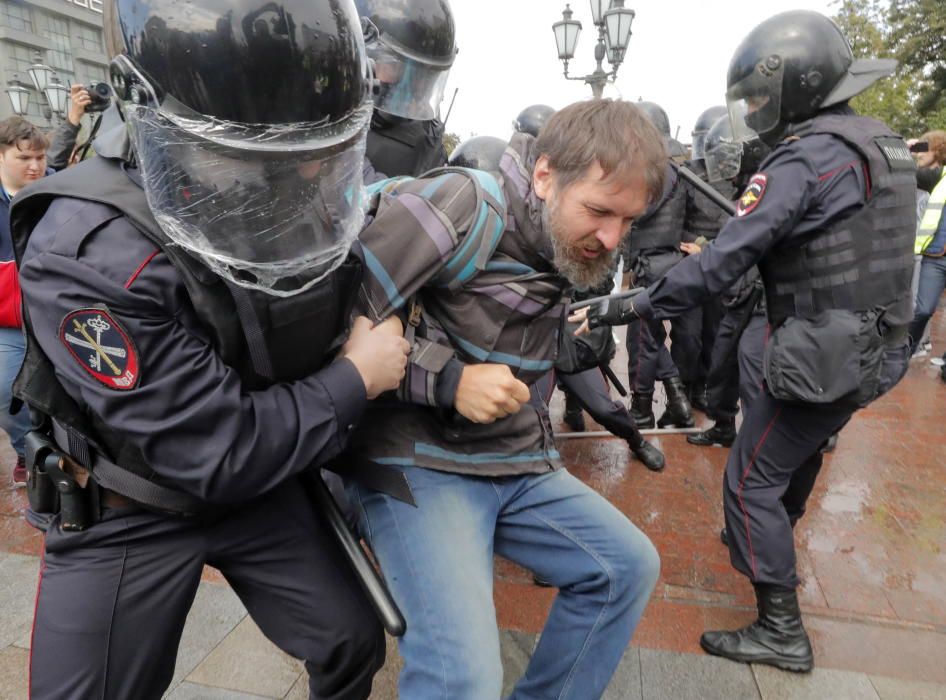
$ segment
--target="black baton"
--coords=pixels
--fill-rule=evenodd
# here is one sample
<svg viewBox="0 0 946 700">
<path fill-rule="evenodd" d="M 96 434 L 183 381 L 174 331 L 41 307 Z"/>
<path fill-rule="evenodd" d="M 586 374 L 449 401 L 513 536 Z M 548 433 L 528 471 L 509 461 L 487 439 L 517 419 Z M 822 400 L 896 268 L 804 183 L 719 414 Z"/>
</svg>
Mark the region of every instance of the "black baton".
<svg viewBox="0 0 946 700">
<path fill-rule="evenodd" d="M 377 572 L 366 555 L 360 544 L 349 529 L 345 519 L 335 500 L 318 471 L 312 469 L 312 473 L 303 479 L 308 493 L 325 517 L 335 537 L 387 632 L 395 637 L 403 636 L 406 630 L 406 623 L 403 616 Z"/>
<path fill-rule="evenodd" d="M 569 313 L 598 304 L 605 301 L 619 300 L 635 296 L 643 291 L 644 287 L 638 287 L 613 294 L 596 297 L 574 302 L 569 305 Z"/>
<path fill-rule="evenodd" d="M 685 179 L 725 212 L 731 216 L 735 214 L 736 208 L 732 201 L 731 201 L 721 194 L 695 173 L 684 166 L 673 164 L 672 165 L 677 171 L 679 175 Z"/>
</svg>

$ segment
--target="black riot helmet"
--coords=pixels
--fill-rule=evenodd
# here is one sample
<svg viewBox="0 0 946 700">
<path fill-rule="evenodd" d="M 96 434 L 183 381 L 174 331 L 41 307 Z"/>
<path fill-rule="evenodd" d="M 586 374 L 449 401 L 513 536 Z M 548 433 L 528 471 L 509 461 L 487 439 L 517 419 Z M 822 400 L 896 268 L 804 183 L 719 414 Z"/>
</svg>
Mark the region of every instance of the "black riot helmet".
<svg viewBox="0 0 946 700">
<path fill-rule="evenodd" d="M 453 151 L 448 162 L 449 166 L 470 168 L 494 173 L 498 173 L 500 160 L 507 146 L 506 142 L 501 139 L 490 136 L 475 136 L 460 143 Z"/>
<path fill-rule="evenodd" d="M 753 29 L 736 50 L 729 67 L 727 79 L 727 99 L 736 138 L 742 138 L 746 127 L 771 146 L 777 143 L 791 124 L 805 121 L 827 107 L 845 102 L 895 70 L 897 63 L 891 59 L 854 59 L 850 46 L 839 28 L 828 18 L 816 12 L 800 10 L 782 13 L 768 19 Z"/>
<path fill-rule="evenodd" d="M 727 114 L 727 108 L 723 105 L 709 107 L 698 116 L 692 132 L 691 156 L 692 160 L 700 160 L 704 158 L 704 143 L 706 134 L 719 118 Z"/>
<path fill-rule="evenodd" d="M 639 101 L 634 105 L 644 112 L 647 117 L 658 130 L 665 139 L 669 140 L 671 137 L 669 118 L 665 110 L 656 103 L 647 101 Z"/>
<path fill-rule="evenodd" d="M 371 113 L 371 84 L 361 25 L 351 0 L 252 0 L 223 4 L 210 0 L 190 0 L 185 7 L 151 0 L 111 0 L 105 4 L 105 31 L 111 62 L 111 79 L 124 116 L 150 208 L 164 233 L 224 278 L 241 285 L 286 297 L 317 283 L 342 262 L 362 225 L 363 186 L 361 173 L 366 134 Z"/>
<path fill-rule="evenodd" d="M 705 135 L 704 155 L 707 177 L 710 182 L 731 181 L 740 176 L 756 172 L 764 159 L 771 150 L 757 137 L 748 140 L 734 137 L 732 123 L 727 113 L 716 120 Z"/>
<path fill-rule="evenodd" d="M 456 54 L 454 17 L 448 0 L 354 0 L 364 24 L 366 50 L 374 65 L 375 76 L 378 86 L 374 101 L 377 109 L 396 116 L 420 120 L 430 120 L 438 117 L 446 81 Z"/>
<path fill-rule="evenodd" d="M 550 117 L 554 114 L 556 110 L 548 105 L 540 104 L 534 104 L 523 109 L 516 118 L 512 125 L 516 133 L 525 133 L 537 137 L 541 129 Z"/>
</svg>

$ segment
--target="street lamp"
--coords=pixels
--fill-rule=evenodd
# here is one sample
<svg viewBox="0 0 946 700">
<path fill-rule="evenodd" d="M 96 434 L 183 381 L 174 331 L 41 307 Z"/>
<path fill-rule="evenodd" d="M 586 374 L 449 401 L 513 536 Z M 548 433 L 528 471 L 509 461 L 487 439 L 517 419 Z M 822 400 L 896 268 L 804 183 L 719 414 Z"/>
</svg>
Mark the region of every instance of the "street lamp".
<svg viewBox="0 0 946 700">
<path fill-rule="evenodd" d="M 46 87 L 43 91 L 51 111 L 61 118 L 65 112 L 67 101 L 69 97 L 69 89 L 61 83 L 60 79 L 54 74 L 50 76 Z"/>
<path fill-rule="evenodd" d="M 635 11 L 624 7 L 624 0 L 590 0 L 593 23 L 598 28 L 598 36 L 594 54 L 597 64 L 596 69 L 589 75 L 572 77 L 568 73 L 568 61 L 573 58 L 578 39 L 582 26 L 580 22 L 572 19 L 573 13 L 568 4 L 563 12 L 563 19 L 553 24 L 553 31 L 555 36 L 559 59 L 563 61 L 565 79 L 580 80 L 590 85 L 595 98 L 602 97 L 604 86 L 609 82 L 614 82 L 619 67 L 623 60 L 631 35 L 631 24 L 635 16 Z M 611 66 L 611 71 L 605 71 L 601 63 L 606 59 Z"/>
<path fill-rule="evenodd" d="M 42 62 L 42 54 L 36 49 L 33 56 L 34 62 L 28 69 L 28 73 L 33 84 L 38 92 L 42 94 L 54 73 L 53 69 Z"/>
<path fill-rule="evenodd" d="M 69 90 L 55 74 L 54 69 L 43 63 L 43 55 L 38 49 L 33 52 L 33 63 L 27 70 L 31 81 L 36 90 L 44 99 L 43 111 L 45 119 L 51 122 L 53 113 L 60 119 L 64 115 L 69 95 Z M 6 91 L 10 97 L 14 112 L 21 115 L 25 113 L 28 106 L 29 91 L 24 84 L 15 79 L 9 82 Z M 26 90 L 25 96 L 22 90 Z"/>
<path fill-rule="evenodd" d="M 28 110 L 30 95 L 30 91 L 25 84 L 20 81 L 18 75 L 14 73 L 14 78 L 7 83 L 7 87 L 5 91 L 9 96 L 14 114 L 21 116 L 25 115 Z"/>
</svg>

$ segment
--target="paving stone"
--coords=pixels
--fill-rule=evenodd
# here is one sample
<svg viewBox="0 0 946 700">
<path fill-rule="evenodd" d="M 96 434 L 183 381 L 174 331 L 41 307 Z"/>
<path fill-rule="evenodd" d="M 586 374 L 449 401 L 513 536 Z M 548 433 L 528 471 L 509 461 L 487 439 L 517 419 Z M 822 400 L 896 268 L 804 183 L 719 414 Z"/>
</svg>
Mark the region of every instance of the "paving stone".
<svg viewBox="0 0 946 700">
<path fill-rule="evenodd" d="M 501 630 L 500 635 L 500 649 L 504 675 L 502 696 L 505 697 L 510 694 L 515 685 L 525 672 L 537 641 L 536 635 L 510 630 Z"/>
<path fill-rule="evenodd" d="M 641 663 L 639 649 L 635 647 L 629 647 L 623 656 L 608 687 L 603 696 L 603 700 L 642 700 L 641 672 Z"/>
<path fill-rule="evenodd" d="M 868 676 L 862 673 L 816 668 L 809 674 L 789 673 L 766 665 L 753 665 L 752 670 L 763 700 L 822 700 L 827 697 L 836 700 L 880 700 Z"/>
<path fill-rule="evenodd" d="M 38 558 L 23 555 L 0 553 L 0 649 L 21 641 L 24 635 L 29 635 L 31 628 L 37 587 L 39 564 Z"/>
<path fill-rule="evenodd" d="M 642 693 L 643 700 L 665 700 L 669 698 L 699 698 L 703 700 L 731 700 L 736 697 L 741 700 L 760 699 L 759 693 L 750 668 L 746 665 L 714 657 L 693 655 L 646 649 L 640 649 Z"/>
<path fill-rule="evenodd" d="M 165 696 L 165 700 L 267 700 L 266 696 L 254 695 L 238 692 L 233 690 L 217 688 L 210 686 L 187 682 L 185 682 L 176 687 L 173 692 Z"/>
<path fill-rule="evenodd" d="M 302 663 L 284 654 L 269 641 L 250 618 L 246 617 L 194 670 L 186 679 L 190 682 L 274 698 L 282 698 L 288 693 L 303 671 Z"/>
<path fill-rule="evenodd" d="M 943 700 L 946 696 L 946 685 L 901 679 L 882 676 L 869 676 L 870 680 L 880 700 Z"/>
<path fill-rule="evenodd" d="M 4 700 L 28 700 L 28 666 L 29 652 L 20 648 L 9 646 L 0 650 L 0 697 Z"/>
<path fill-rule="evenodd" d="M 205 583 L 200 583 L 194 603 L 189 613 L 183 632 L 178 652 L 174 676 L 170 688 L 173 688 L 187 677 L 197 666 L 246 616 L 246 610 L 236 594 L 227 586 Z"/>
</svg>

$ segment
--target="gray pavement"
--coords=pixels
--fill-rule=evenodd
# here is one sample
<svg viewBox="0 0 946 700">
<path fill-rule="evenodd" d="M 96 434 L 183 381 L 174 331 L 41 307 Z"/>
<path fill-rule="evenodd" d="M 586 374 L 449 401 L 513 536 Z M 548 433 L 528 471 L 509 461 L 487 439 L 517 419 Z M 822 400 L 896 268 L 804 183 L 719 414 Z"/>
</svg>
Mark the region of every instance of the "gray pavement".
<svg viewBox="0 0 946 700">
<path fill-rule="evenodd" d="M 606 700 L 735 700 L 748 699 L 777 700 L 946 700 L 946 686 L 860 673 L 819 668 L 809 675 L 788 674 L 766 667 L 750 667 L 707 656 L 633 647 L 628 649 L 605 696 Z M 303 664 L 282 654 L 260 633 L 233 592 L 224 584 L 202 583 L 183 634 L 173 684 L 166 696 L 170 700 L 235 700 L 282 698 L 304 700 L 308 694 Z M 0 700 L 26 699 L 29 634 L 39 562 L 36 557 L 0 553 Z M 536 636 L 504 629 L 501 646 L 506 674 L 503 692 L 508 692 L 526 667 Z M 397 699 L 396 685 L 399 662 L 394 641 L 389 639 L 388 662 L 377 677 L 372 700 Z"/>
</svg>

